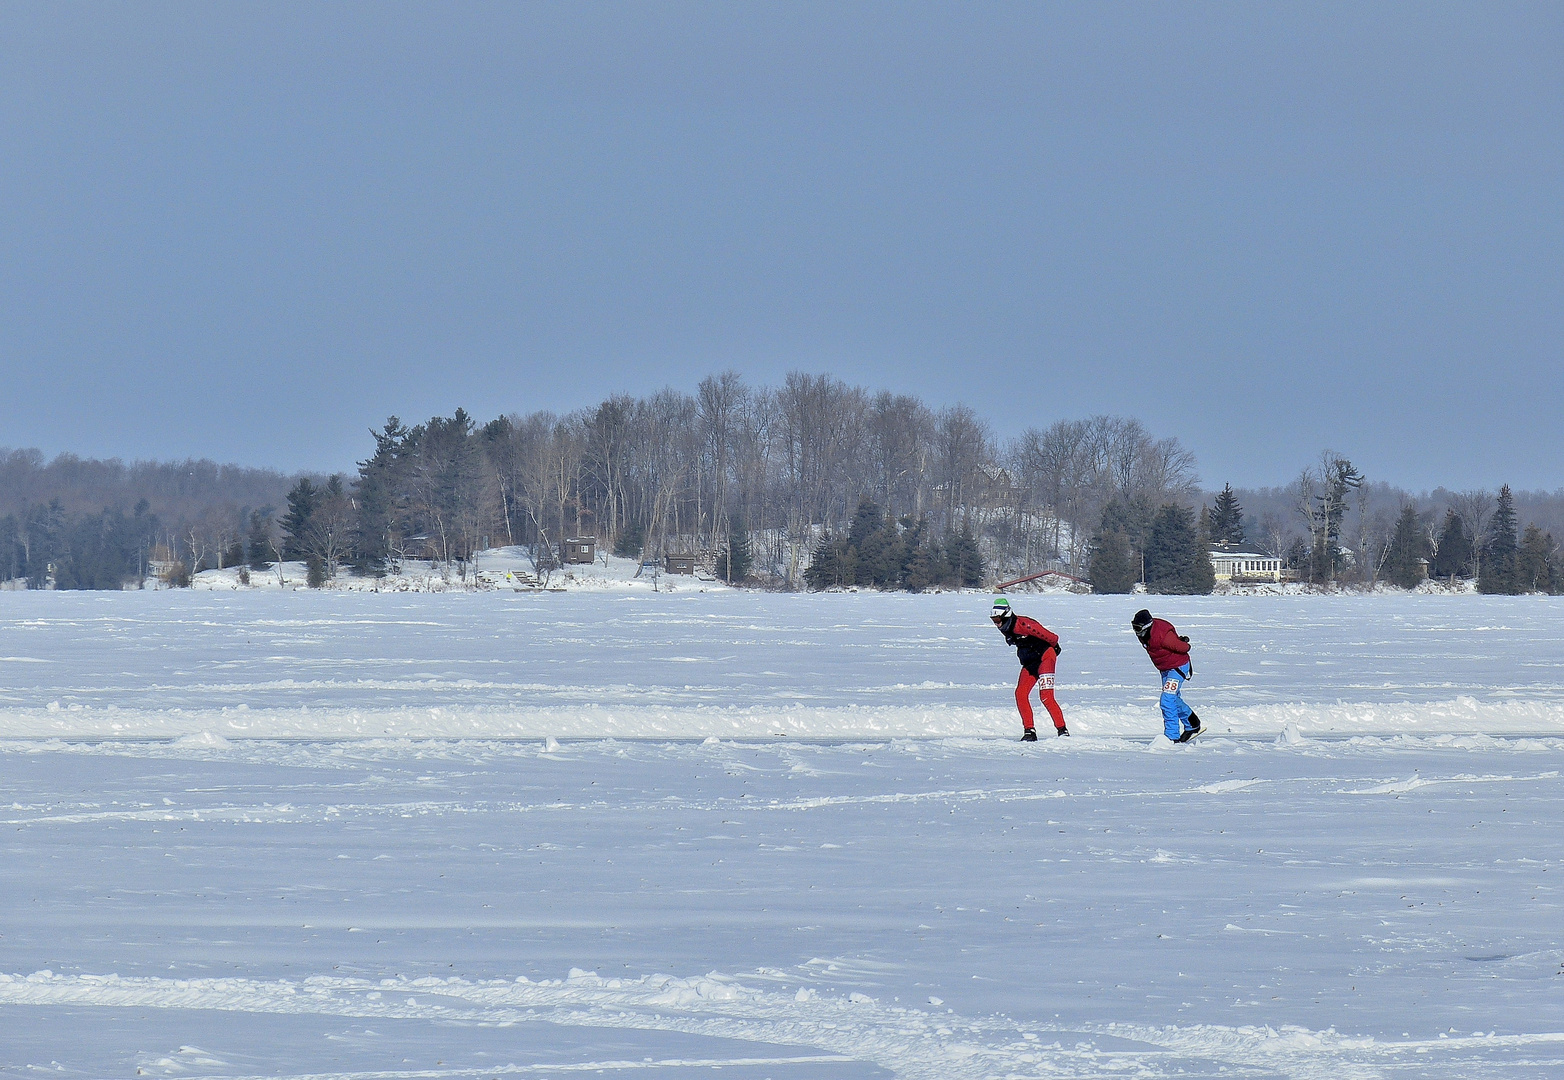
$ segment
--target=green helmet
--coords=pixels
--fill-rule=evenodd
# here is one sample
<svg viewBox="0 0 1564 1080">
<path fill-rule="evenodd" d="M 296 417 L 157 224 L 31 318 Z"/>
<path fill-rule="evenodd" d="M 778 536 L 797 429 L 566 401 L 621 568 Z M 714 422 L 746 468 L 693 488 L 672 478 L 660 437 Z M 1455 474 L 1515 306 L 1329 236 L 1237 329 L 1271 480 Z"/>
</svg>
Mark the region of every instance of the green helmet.
<svg viewBox="0 0 1564 1080">
<path fill-rule="evenodd" d="M 993 602 L 990 615 L 991 618 L 1003 618 L 1011 616 L 1013 613 L 1007 598 L 1003 596 L 996 596 Z"/>
</svg>

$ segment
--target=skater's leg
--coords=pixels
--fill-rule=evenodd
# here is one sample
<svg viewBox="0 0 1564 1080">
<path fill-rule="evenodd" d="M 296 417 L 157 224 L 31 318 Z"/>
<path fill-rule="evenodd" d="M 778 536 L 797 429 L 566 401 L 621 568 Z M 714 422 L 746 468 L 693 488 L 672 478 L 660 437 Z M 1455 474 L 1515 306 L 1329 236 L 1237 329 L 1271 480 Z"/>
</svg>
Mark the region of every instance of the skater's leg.
<svg viewBox="0 0 1564 1080">
<path fill-rule="evenodd" d="M 1056 730 L 1063 730 L 1066 726 L 1062 711 L 1055 698 L 1055 654 L 1051 651 L 1046 653 L 1040 666 L 1040 674 L 1037 683 L 1041 702 L 1051 719 Z"/>
<path fill-rule="evenodd" d="M 1183 671 L 1176 669 L 1162 673 L 1163 684 L 1160 705 L 1164 720 L 1164 733 L 1169 740 L 1177 742 L 1187 727 L 1187 721 L 1191 711 L 1181 697 L 1181 686 L 1186 676 Z"/>
<path fill-rule="evenodd" d="M 1040 698 L 1043 705 L 1052 720 L 1056 730 L 1062 729 L 1066 726 L 1062 711 L 1055 698 L 1054 688 L 1049 686 L 1040 690 Z M 1054 676 L 1043 676 L 1044 680 L 1051 683 Z"/>
<path fill-rule="evenodd" d="M 1038 679 L 1023 667 L 1020 673 L 1015 693 L 1016 704 L 1021 718 L 1024 730 L 1032 729 L 1034 725 L 1034 716 L 1030 701 L 1030 694 Z"/>
</svg>

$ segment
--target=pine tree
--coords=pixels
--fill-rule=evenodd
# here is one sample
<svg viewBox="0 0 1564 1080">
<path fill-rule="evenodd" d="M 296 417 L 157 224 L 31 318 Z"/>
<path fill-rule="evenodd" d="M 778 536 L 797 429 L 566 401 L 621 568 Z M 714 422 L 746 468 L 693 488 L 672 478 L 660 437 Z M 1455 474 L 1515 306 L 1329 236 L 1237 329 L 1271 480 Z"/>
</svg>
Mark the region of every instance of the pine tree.
<svg viewBox="0 0 1564 1080">
<path fill-rule="evenodd" d="M 252 512 L 247 540 L 248 565 L 252 570 L 265 571 L 271 564 L 271 533 L 270 508 Z"/>
<path fill-rule="evenodd" d="M 752 551 L 747 531 L 736 522 L 731 525 L 727 543 L 717 559 L 716 572 L 718 578 L 731 584 L 741 582 L 748 576 L 752 567 Z"/>
<path fill-rule="evenodd" d="M 951 572 L 957 583 L 964 587 L 973 588 L 982 585 L 986 571 L 979 544 L 971 529 L 970 523 L 964 522 L 961 532 L 955 537 L 955 542 L 947 557 Z"/>
<path fill-rule="evenodd" d="M 1516 564 L 1516 583 L 1518 592 L 1554 592 L 1556 574 L 1555 566 L 1556 556 L 1555 545 L 1551 534 L 1545 534 L 1536 524 L 1529 524 L 1526 529 L 1520 543 Z"/>
<path fill-rule="evenodd" d="M 1113 532 L 1123 532 L 1128 545 L 1128 558 L 1133 576 L 1132 581 L 1141 580 L 1145 552 L 1151 532 L 1152 524 L 1157 512 L 1148 499 L 1143 496 L 1136 496 L 1127 501 L 1112 498 L 1104 508 L 1099 529 L 1099 535 L 1106 535 Z"/>
<path fill-rule="evenodd" d="M 883 586 L 895 573 L 894 523 L 890 523 L 878 513 L 878 507 L 871 504 L 861 505 L 849 531 L 848 543 L 854 557 L 855 571 L 853 582 L 861 586 Z"/>
<path fill-rule="evenodd" d="M 1516 594 L 1522 590 L 1517 573 L 1518 542 L 1517 537 L 1517 522 L 1510 486 L 1504 485 L 1500 491 L 1490 526 L 1490 536 L 1483 553 L 1478 583 L 1479 592 L 1490 594 Z"/>
<path fill-rule="evenodd" d="M 1315 505 L 1312 510 L 1313 551 L 1311 580 L 1333 582 L 1341 562 L 1340 533 L 1347 506 L 1348 493 L 1361 487 L 1365 479 L 1346 458 L 1335 458 L 1322 467 L 1323 492 L 1315 497 Z"/>
<path fill-rule="evenodd" d="M 396 532 L 399 514 L 405 509 L 406 472 L 409 466 L 409 431 L 396 416 L 391 416 L 380 432 L 370 431 L 376 443 L 375 453 L 368 459 L 358 463 L 359 475 L 354 484 L 354 495 L 358 508 L 352 540 L 352 562 L 360 572 L 379 576 L 386 572 L 392 557 L 392 539 Z"/>
<path fill-rule="evenodd" d="M 641 558 L 645 543 L 645 527 L 639 522 L 630 522 L 621 529 L 615 538 L 613 552 L 616 556 L 624 558 Z"/>
<path fill-rule="evenodd" d="M 1242 508 L 1230 484 L 1226 484 L 1217 497 L 1210 514 L 1210 539 L 1212 544 L 1240 548 L 1246 541 Z"/>
<path fill-rule="evenodd" d="M 1160 509 L 1154 519 L 1145 554 L 1147 587 L 1153 592 L 1177 594 L 1208 594 L 1214 589 L 1215 581 L 1214 569 L 1207 550 L 1199 541 L 1193 513 L 1184 507 L 1169 503 Z"/>
<path fill-rule="evenodd" d="M 1098 593 L 1109 594 L 1126 594 L 1132 591 L 1137 578 L 1137 566 L 1132 561 L 1128 537 L 1124 531 L 1114 530 L 1105 533 L 1101 532 L 1094 538 L 1088 573 L 1093 590 Z"/>
<path fill-rule="evenodd" d="M 1449 579 L 1468 575 L 1473 552 L 1473 543 L 1461 517 L 1452 509 L 1447 511 L 1440 533 L 1438 549 L 1430 568 L 1431 577 Z"/>
<path fill-rule="evenodd" d="M 303 559 L 308 556 L 304 545 L 307 528 L 322 493 L 306 478 L 300 479 L 287 496 L 289 511 L 284 517 L 281 524 L 285 539 L 282 553 L 283 559 Z"/>
<path fill-rule="evenodd" d="M 902 519 L 904 527 L 902 539 L 902 563 L 900 573 L 900 581 L 903 588 L 909 591 L 918 592 L 944 582 L 950 575 L 949 567 L 939 548 L 931 542 L 929 535 L 929 525 L 926 517 L 915 522 L 909 516 Z"/>
<path fill-rule="evenodd" d="M 817 590 L 854 583 L 856 563 L 845 536 L 834 537 L 828 533 L 823 535 L 812 553 L 810 566 L 804 572 L 805 583 L 809 588 Z"/>
<path fill-rule="evenodd" d="M 1414 506 L 1409 503 L 1404 505 L 1396 524 L 1384 566 L 1384 576 L 1393 583 L 1407 589 L 1414 588 L 1423 578 L 1419 561 L 1427 557 L 1427 540 L 1420 520 Z"/>
</svg>

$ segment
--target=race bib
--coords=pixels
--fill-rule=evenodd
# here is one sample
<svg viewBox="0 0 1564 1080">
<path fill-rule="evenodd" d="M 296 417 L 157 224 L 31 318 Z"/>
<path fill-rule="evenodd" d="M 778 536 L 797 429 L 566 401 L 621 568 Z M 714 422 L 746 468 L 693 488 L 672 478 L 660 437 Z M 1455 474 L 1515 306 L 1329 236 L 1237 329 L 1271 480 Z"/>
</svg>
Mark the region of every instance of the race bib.
<svg viewBox="0 0 1564 1080">
<path fill-rule="evenodd" d="M 1170 677 L 1164 680 L 1162 689 L 1165 694 L 1179 694 L 1181 685 L 1179 680 L 1175 678 Z"/>
<path fill-rule="evenodd" d="M 1038 685 L 1039 689 L 1044 690 L 1051 690 L 1055 688 L 1055 675 L 1052 673 L 1046 673 L 1039 676 Z"/>
</svg>

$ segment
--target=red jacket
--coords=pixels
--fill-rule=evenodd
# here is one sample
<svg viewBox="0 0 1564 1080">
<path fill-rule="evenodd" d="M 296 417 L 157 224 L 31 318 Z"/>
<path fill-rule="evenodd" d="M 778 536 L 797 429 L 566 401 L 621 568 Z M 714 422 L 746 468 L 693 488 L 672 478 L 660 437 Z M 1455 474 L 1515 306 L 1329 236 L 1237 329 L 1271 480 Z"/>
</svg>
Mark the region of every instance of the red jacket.
<svg viewBox="0 0 1564 1080">
<path fill-rule="evenodd" d="M 1040 669 L 1049 648 L 1057 650 L 1059 639 L 1054 633 L 1035 621 L 1016 614 L 1009 623 L 1001 628 L 1007 643 L 1015 647 L 1022 666 L 1035 676 L 1039 674 Z M 1053 671 L 1052 665 L 1046 670 Z"/>
<path fill-rule="evenodd" d="M 1173 624 L 1161 619 L 1154 619 L 1151 624 L 1148 635 L 1143 643 L 1151 660 L 1160 673 L 1183 667 L 1189 660 L 1190 647 L 1189 643 L 1180 639 Z"/>
</svg>

